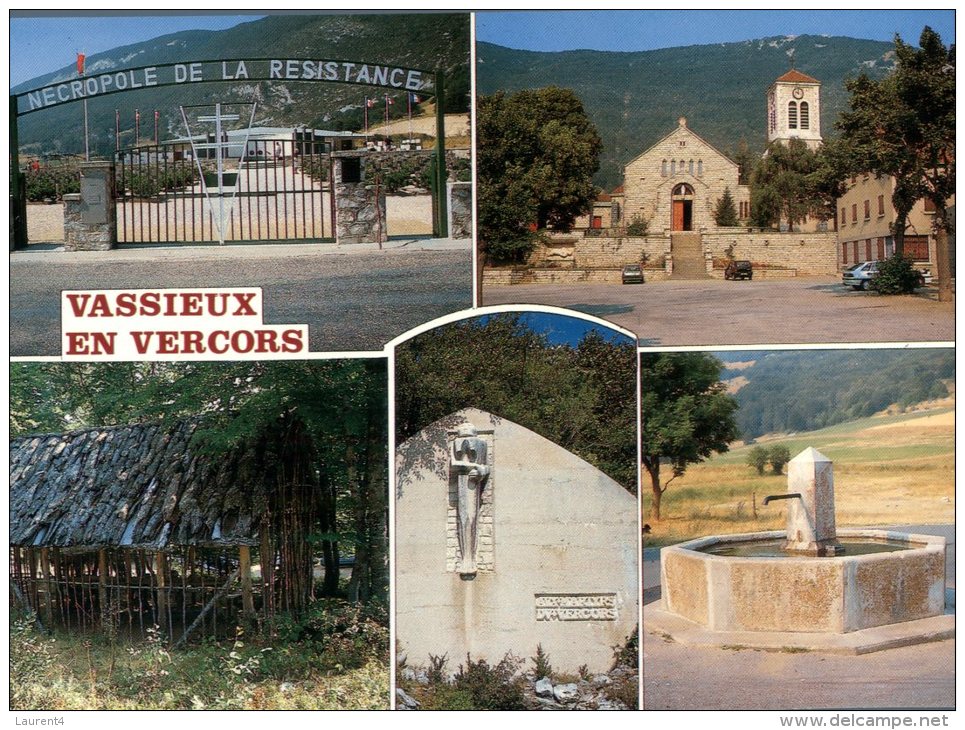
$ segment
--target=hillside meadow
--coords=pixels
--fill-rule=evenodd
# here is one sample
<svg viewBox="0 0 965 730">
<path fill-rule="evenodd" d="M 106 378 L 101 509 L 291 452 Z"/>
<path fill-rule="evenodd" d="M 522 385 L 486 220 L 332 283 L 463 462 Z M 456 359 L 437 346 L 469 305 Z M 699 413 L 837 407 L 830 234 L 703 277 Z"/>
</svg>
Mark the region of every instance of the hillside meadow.
<svg viewBox="0 0 965 730">
<path fill-rule="evenodd" d="M 760 439 L 755 445 L 787 444 L 793 457 L 810 445 L 834 461 L 836 520 L 839 527 L 909 524 L 953 523 L 954 519 L 954 408 L 946 407 L 912 413 L 874 416 L 810 432 Z M 760 475 L 745 462 L 752 445 L 741 445 L 689 468 L 685 475 L 673 481 L 664 495 L 662 505 L 663 519 L 658 522 L 649 519 L 650 497 L 649 479 L 644 471 L 642 487 L 644 522 L 650 524 L 650 532 L 644 536 L 646 547 L 657 547 L 707 535 L 784 529 L 786 509 L 781 501 L 762 507 L 764 496 L 786 492 L 787 475 Z"/>
</svg>

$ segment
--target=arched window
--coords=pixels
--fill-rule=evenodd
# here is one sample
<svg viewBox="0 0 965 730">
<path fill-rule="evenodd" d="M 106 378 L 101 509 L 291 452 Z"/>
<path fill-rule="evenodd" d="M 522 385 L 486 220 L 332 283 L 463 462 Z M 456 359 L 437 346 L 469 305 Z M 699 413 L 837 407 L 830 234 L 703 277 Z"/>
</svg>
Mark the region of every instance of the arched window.
<svg viewBox="0 0 965 730">
<path fill-rule="evenodd" d="M 699 177 L 703 175 L 703 163 L 701 158 L 699 161 L 698 159 L 697 170 L 697 176 Z"/>
<path fill-rule="evenodd" d="M 671 160 L 671 176 L 677 175 L 676 174 L 676 162 L 675 160 Z"/>
<path fill-rule="evenodd" d="M 809 106 L 807 102 L 803 101 L 800 104 L 800 129 L 809 129 Z"/>
<path fill-rule="evenodd" d="M 665 158 L 663 161 L 662 159 L 661 172 L 661 176 L 666 177 L 667 175 L 667 161 Z"/>
<path fill-rule="evenodd" d="M 797 129 L 798 125 L 797 102 L 791 101 L 788 105 L 788 125 L 789 129 Z"/>
<path fill-rule="evenodd" d="M 694 162 L 691 158 L 688 163 L 688 171 L 690 175 L 694 175 Z"/>
<path fill-rule="evenodd" d="M 681 183 L 674 187 L 672 193 L 672 197 L 694 196 L 694 192 L 693 188 L 687 183 Z"/>
</svg>

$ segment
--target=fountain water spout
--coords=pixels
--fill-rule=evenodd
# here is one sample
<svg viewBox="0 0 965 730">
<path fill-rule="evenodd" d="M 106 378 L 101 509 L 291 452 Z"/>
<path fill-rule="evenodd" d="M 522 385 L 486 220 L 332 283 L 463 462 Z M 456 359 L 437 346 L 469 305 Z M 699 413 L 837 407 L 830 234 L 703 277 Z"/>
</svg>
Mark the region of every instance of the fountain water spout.
<svg viewBox="0 0 965 730">
<path fill-rule="evenodd" d="M 828 458 L 813 448 L 807 448 L 788 463 L 788 494 L 766 498 L 765 505 L 770 499 L 780 498 L 787 499 L 798 497 L 788 505 L 785 550 L 789 552 L 818 556 L 831 556 L 839 554 L 844 550 L 836 538 L 833 479 L 833 464 Z"/>
<path fill-rule="evenodd" d="M 802 495 L 799 493 L 787 493 L 782 495 L 770 495 L 764 498 L 763 502 L 763 506 L 766 506 L 769 502 L 779 500 L 791 499 L 796 498 L 802 498 Z"/>
</svg>

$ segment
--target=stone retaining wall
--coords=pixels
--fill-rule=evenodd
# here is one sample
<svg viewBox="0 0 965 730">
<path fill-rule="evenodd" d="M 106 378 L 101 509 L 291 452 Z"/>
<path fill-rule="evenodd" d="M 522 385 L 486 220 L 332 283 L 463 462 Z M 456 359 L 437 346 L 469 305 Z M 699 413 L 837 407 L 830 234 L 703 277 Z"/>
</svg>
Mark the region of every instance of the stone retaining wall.
<svg viewBox="0 0 965 730">
<path fill-rule="evenodd" d="M 644 237 L 584 236 L 559 234 L 539 243 L 530 257 L 527 269 L 487 269 L 483 275 L 483 283 L 498 285 L 516 283 L 621 283 L 620 271 L 624 265 L 646 262 L 645 279 L 650 282 L 667 278 L 672 271 L 671 238 L 664 235 L 652 235 Z M 764 279 L 786 278 L 804 275 L 836 275 L 838 271 L 836 234 L 832 232 L 802 233 L 754 232 L 743 229 L 717 229 L 700 234 L 708 274 L 715 278 L 723 278 L 723 269 L 727 259 L 750 260 L 754 265 L 754 277 Z"/>
<path fill-rule="evenodd" d="M 718 263 L 729 257 L 739 260 L 751 260 L 755 265 L 754 276 L 758 276 L 758 266 L 763 265 L 795 272 L 799 275 L 834 275 L 838 273 L 836 236 L 835 232 L 809 233 L 785 233 L 773 232 L 751 233 L 745 231 L 725 232 L 703 233 L 702 242 L 705 253 L 709 253 Z"/>
</svg>

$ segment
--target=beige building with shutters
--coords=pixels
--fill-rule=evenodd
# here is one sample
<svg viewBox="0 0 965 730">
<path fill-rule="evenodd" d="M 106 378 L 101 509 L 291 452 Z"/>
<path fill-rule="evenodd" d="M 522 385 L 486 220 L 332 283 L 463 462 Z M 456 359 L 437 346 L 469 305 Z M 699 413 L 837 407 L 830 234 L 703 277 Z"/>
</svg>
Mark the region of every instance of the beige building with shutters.
<svg viewBox="0 0 965 730">
<path fill-rule="evenodd" d="M 837 201 L 837 221 L 838 263 L 843 268 L 866 261 L 886 259 L 894 252 L 893 226 L 895 219 L 895 211 L 891 201 L 894 188 L 894 178 L 869 173 L 850 178 L 849 190 Z M 912 259 L 918 268 L 926 269 L 935 266 L 934 208 L 923 198 L 915 204 L 907 218 L 904 241 L 904 254 Z M 949 202 L 950 207 L 954 207 L 954 196 Z"/>
</svg>

